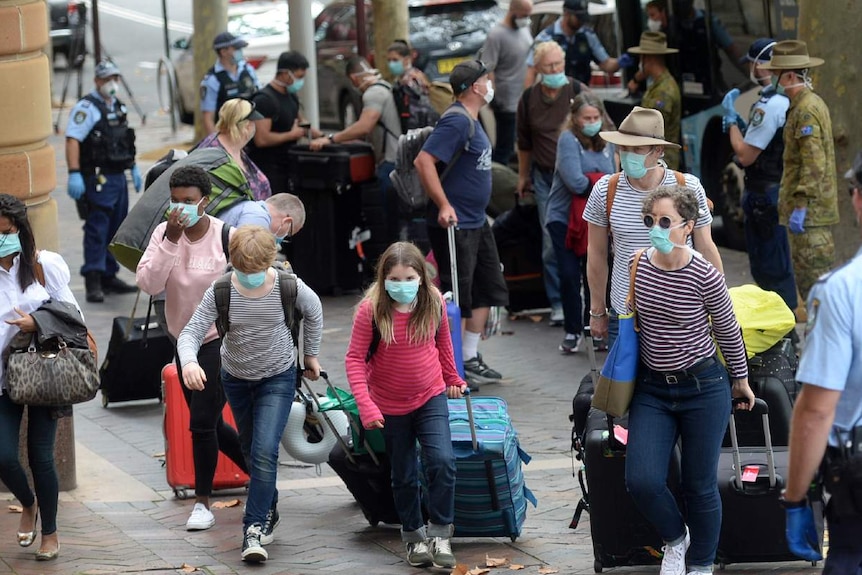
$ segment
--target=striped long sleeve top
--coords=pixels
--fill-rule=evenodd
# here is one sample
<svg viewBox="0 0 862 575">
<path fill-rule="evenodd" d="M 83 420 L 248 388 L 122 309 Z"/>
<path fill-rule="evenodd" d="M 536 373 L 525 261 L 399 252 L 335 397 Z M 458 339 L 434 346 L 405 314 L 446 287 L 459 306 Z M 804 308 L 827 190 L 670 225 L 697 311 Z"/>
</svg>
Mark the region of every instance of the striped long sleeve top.
<svg viewBox="0 0 862 575">
<path fill-rule="evenodd" d="M 649 260 L 656 249 L 651 248 L 642 255 L 636 272 L 634 297 L 640 334 L 641 359 L 649 368 L 659 371 L 675 371 L 690 367 L 699 361 L 716 353 L 713 336 L 721 349 L 731 378 L 742 378 L 748 375 L 746 354 L 739 325 L 736 319 L 724 277 L 712 264 L 694 252 L 689 264 L 678 270 L 668 271 L 654 266 Z M 634 253 L 630 258 L 630 264 L 634 258 Z"/>
</svg>

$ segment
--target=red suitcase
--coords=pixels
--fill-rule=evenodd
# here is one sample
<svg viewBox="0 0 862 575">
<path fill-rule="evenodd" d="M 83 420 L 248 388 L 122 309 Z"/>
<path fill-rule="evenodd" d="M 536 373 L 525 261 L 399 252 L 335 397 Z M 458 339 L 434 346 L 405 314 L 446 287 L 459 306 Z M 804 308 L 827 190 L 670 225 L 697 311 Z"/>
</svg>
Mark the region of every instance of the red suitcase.
<svg viewBox="0 0 862 575">
<path fill-rule="evenodd" d="M 183 396 L 176 365 L 170 362 L 162 370 L 162 379 L 164 391 L 164 424 L 166 471 L 167 480 L 178 499 L 185 499 L 194 493 L 195 477 L 191 435 L 189 428 L 189 409 Z M 249 481 L 249 476 L 224 454 L 220 452 L 213 483 L 213 490 L 239 488 L 246 487 Z M 223 411 L 223 418 L 229 425 L 236 426 L 230 407 L 226 404 Z"/>
</svg>

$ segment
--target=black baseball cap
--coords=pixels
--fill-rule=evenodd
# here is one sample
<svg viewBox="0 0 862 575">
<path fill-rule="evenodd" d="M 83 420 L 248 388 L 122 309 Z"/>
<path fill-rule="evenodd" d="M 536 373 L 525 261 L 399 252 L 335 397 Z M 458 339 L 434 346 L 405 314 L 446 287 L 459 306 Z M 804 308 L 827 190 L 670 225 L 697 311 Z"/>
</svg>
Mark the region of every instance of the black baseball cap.
<svg viewBox="0 0 862 575">
<path fill-rule="evenodd" d="M 473 60 L 460 63 L 456 65 L 450 74 L 449 80 L 455 96 L 459 95 L 468 88 L 480 78 L 490 72 L 480 60 Z"/>
<path fill-rule="evenodd" d="M 265 118 L 260 112 L 256 110 L 256 105 L 254 101 L 248 100 L 251 105 L 251 111 L 240 121 L 250 120 L 254 121 L 255 120 L 260 120 Z"/>
</svg>

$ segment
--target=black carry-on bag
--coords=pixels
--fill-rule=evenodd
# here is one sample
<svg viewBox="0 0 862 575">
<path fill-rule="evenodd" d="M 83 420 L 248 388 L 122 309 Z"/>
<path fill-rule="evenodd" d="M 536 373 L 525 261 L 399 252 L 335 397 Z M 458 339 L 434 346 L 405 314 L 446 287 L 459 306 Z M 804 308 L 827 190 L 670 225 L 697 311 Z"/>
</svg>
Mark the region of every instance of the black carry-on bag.
<svg viewBox="0 0 862 575">
<path fill-rule="evenodd" d="M 778 501 L 780 493 L 786 484 L 784 476 L 788 467 L 788 451 L 786 447 L 775 449 L 772 443 L 769 418 L 769 405 L 758 397 L 752 411 L 736 411 L 731 413 L 729 428 L 731 443 L 731 449 L 722 448 L 718 469 L 718 482 L 722 505 L 722 523 L 716 561 L 722 568 L 729 563 L 756 562 L 799 561 L 802 560 L 789 551 L 786 540 L 785 527 L 785 511 Z M 760 418 L 762 423 L 762 441 L 758 447 L 740 447 L 736 427 L 738 418 Z M 822 542 L 823 527 L 822 522 L 822 506 L 817 496 L 811 496 L 819 536 Z"/>
<path fill-rule="evenodd" d="M 148 399 L 162 400 L 161 368 L 174 360 L 174 347 L 169 337 L 151 316 L 152 305 L 150 304 L 145 318 L 134 318 L 140 298 L 140 290 L 136 297 L 130 317 L 114 317 L 111 336 L 105 359 L 100 368 L 100 388 L 103 406 L 107 407 L 109 403 Z"/>
</svg>

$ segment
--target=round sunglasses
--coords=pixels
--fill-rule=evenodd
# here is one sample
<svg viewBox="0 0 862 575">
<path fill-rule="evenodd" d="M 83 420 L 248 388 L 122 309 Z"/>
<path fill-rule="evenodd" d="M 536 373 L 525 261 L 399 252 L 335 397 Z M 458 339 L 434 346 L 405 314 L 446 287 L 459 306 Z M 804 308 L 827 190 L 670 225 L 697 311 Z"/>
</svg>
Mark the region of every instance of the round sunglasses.
<svg viewBox="0 0 862 575">
<path fill-rule="evenodd" d="M 670 229 L 674 223 L 668 216 L 662 216 L 656 220 L 653 216 L 649 215 L 645 215 L 643 219 L 644 225 L 648 228 L 652 228 L 657 224 L 663 229 Z M 680 223 L 685 223 L 681 221 Z"/>
</svg>

